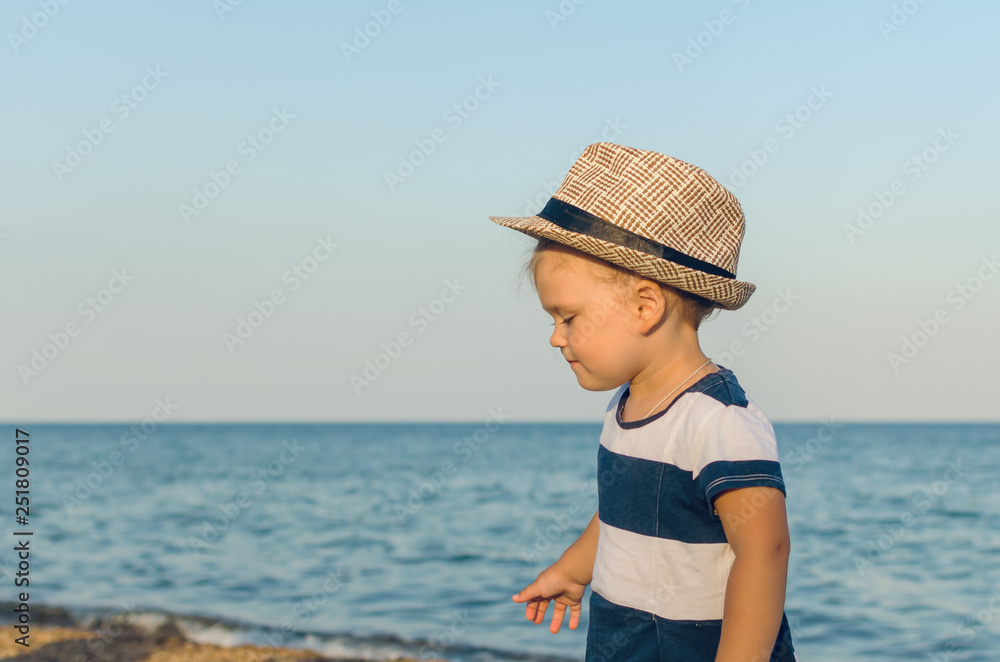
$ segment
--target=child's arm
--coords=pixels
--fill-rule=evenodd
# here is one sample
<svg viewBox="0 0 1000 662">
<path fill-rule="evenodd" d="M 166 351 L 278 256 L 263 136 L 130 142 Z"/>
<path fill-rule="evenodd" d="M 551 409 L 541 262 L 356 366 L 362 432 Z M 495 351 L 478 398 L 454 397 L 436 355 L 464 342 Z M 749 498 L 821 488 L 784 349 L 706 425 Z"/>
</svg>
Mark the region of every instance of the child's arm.
<svg viewBox="0 0 1000 662">
<path fill-rule="evenodd" d="M 757 486 L 724 491 L 718 496 L 714 503 L 735 556 L 727 584 L 720 644 L 715 662 L 762 662 L 768 660 L 775 645 L 783 614 L 790 543 L 786 516 L 784 495 L 776 488 Z"/>
<path fill-rule="evenodd" d="M 539 624 L 543 621 L 550 600 L 556 602 L 549 631 L 555 633 L 559 631 L 567 605 L 570 609 L 569 629 L 576 629 L 580 616 L 582 599 L 587 585 L 591 582 L 596 553 L 599 528 L 598 514 L 596 512 L 591 521 L 575 542 L 570 545 L 556 562 L 541 572 L 535 580 L 512 598 L 515 602 L 526 602 L 526 618 Z"/>
</svg>

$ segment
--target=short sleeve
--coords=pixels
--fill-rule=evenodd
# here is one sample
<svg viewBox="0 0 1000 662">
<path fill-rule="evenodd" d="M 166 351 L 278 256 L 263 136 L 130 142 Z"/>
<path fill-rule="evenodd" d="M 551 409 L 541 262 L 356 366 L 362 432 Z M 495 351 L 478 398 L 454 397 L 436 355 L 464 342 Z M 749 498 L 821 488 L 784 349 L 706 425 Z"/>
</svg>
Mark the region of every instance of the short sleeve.
<svg viewBox="0 0 1000 662">
<path fill-rule="evenodd" d="M 738 405 L 728 405 L 709 417 L 698 433 L 695 448 L 693 473 L 695 494 L 707 504 L 709 511 L 714 513 L 714 498 L 723 490 L 759 486 L 774 487 L 786 493 L 778 459 L 776 438 L 770 422 L 762 415 Z"/>
</svg>

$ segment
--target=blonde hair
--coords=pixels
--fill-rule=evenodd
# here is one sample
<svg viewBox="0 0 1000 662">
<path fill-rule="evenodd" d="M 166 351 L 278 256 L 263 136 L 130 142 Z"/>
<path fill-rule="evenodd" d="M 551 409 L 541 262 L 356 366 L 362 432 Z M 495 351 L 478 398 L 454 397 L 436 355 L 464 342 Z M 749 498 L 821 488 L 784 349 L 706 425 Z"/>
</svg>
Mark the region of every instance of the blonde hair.
<svg viewBox="0 0 1000 662">
<path fill-rule="evenodd" d="M 539 238 L 530 258 L 522 270 L 522 277 L 526 273 L 529 277 L 533 287 L 537 290 L 535 278 L 535 269 L 542 254 L 547 251 L 551 252 L 561 250 L 577 254 L 592 264 L 606 267 L 606 271 L 601 274 L 599 269 L 591 269 L 591 273 L 608 283 L 617 286 L 620 292 L 624 292 L 624 287 L 638 278 L 648 278 L 638 273 L 548 238 Z M 673 300 L 675 305 L 668 309 L 668 314 L 672 313 L 675 306 L 679 306 L 682 316 L 691 323 L 695 330 L 715 311 L 721 309 L 720 305 L 710 300 L 667 284 L 657 282 L 667 301 Z"/>
</svg>

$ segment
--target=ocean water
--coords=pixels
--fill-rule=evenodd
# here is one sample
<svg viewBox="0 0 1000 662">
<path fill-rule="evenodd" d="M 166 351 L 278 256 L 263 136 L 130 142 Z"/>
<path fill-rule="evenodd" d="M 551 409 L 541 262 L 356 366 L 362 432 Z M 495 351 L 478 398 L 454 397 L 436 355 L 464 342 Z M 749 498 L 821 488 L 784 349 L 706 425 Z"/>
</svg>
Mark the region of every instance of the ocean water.
<svg viewBox="0 0 1000 662">
<path fill-rule="evenodd" d="M 596 509 L 596 460 L 600 424 L 505 424 L 160 425 L 147 434 L 128 425 L 29 425 L 31 452 L 32 603 L 68 607 L 83 618 L 102 610 L 123 610 L 148 623 L 173 613 L 193 639 L 223 643 L 270 643 L 380 660 L 399 654 L 455 660 L 580 660 L 586 645 L 586 608 L 579 628 L 554 634 L 524 619 L 524 607 L 510 600 L 577 537 Z M 997 661 L 1000 650 L 1000 424 L 775 424 L 787 490 L 792 546 L 786 607 L 800 661 L 822 662 L 908 660 Z M 13 428 L 6 425 L 9 450 L 0 461 L 8 495 L 13 494 Z M 0 554 L 5 584 L 17 562 L 10 544 Z M 0 513 L 13 523 L 13 500 L 5 498 Z"/>
</svg>

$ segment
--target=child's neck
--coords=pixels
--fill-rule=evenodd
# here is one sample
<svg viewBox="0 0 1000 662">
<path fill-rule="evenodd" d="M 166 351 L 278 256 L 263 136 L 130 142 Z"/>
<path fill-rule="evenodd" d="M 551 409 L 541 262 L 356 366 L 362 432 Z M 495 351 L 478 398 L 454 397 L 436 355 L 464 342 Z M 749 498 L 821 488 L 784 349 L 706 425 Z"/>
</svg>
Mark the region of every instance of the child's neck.
<svg viewBox="0 0 1000 662">
<path fill-rule="evenodd" d="M 641 420 L 664 409 L 688 387 L 697 382 L 702 377 L 719 369 L 698 349 L 691 352 L 677 354 L 645 369 L 630 381 L 628 398 L 622 413 L 623 421 Z M 655 410 L 650 412 L 655 405 Z"/>
</svg>

